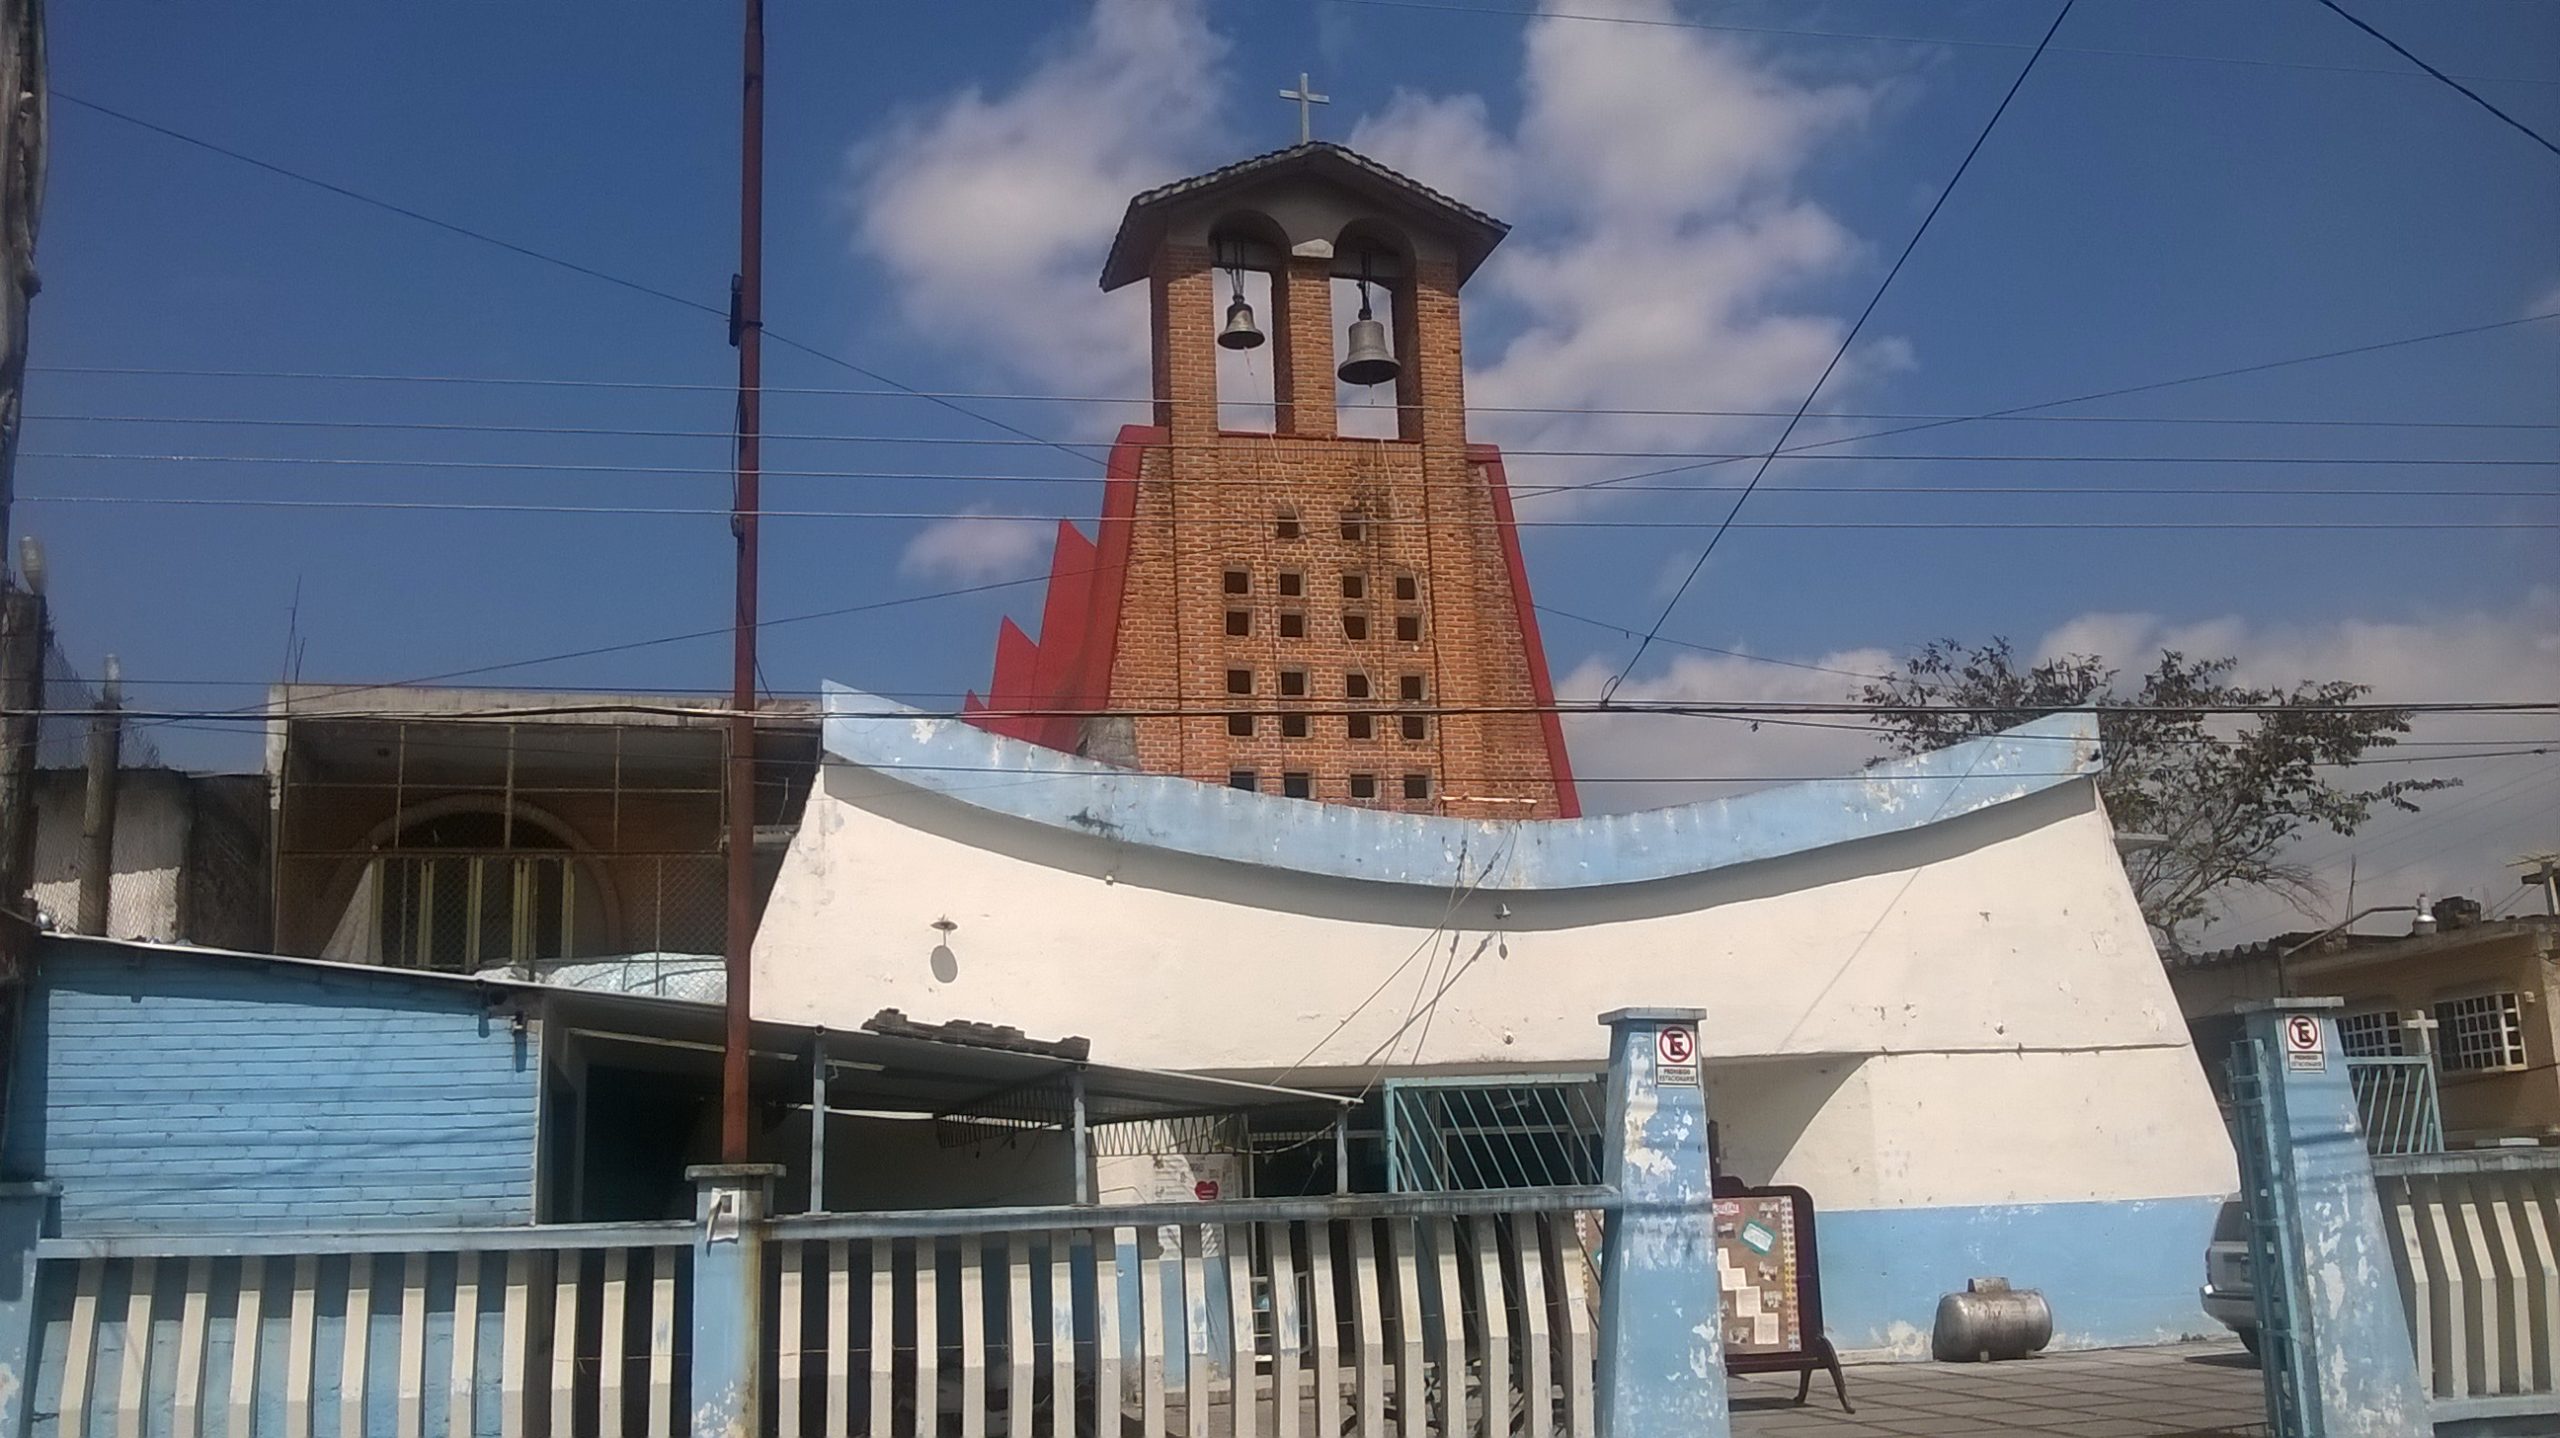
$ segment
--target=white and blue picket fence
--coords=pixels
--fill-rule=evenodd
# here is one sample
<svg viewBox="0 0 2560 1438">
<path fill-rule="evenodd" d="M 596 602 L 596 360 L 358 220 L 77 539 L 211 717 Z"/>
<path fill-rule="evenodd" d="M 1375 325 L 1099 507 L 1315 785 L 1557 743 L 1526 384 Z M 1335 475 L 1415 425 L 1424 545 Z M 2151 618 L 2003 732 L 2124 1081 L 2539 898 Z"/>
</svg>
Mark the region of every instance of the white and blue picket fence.
<svg viewBox="0 0 2560 1438">
<path fill-rule="evenodd" d="M 1239 1438 L 1486 1432 L 1577 1438 L 1594 1433 L 1592 1270 L 1577 1218 L 1612 1201 L 1596 1189 L 779 1218 L 765 1230 L 765 1431 L 788 1435 L 1235 1435 Z M 656 1223 L 309 1237 L 243 1235 L 46 1240 L 37 1245 L 37 1298 L 25 1432 L 40 1438 L 418 1438 L 669 1435 L 691 1431 L 692 1224 Z"/>
</svg>

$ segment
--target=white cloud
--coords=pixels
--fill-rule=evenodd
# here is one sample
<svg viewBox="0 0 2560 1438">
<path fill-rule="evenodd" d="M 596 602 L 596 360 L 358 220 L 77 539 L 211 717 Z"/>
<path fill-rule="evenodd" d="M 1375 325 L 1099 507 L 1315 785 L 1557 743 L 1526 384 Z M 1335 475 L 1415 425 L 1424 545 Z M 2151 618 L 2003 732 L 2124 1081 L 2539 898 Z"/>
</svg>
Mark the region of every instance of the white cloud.
<svg viewBox="0 0 2560 1438">
<path fill-rule="evenodd" d="M 2535 297 L 2520 313 L 2524 316 L 2541 316 L 2560 312 L 2560 282 L 2556 282 Z"/>
<path fill-rule="evenodd" d="M 2419 814 L 2383 810 L 2353 838 L 2320 831 L 2301 840 L 2295 858 L 2315 868 L 2328 900 L 2316 923 L 2272 899 L 2248 895 L 2233 901 L 2207 942 L 2234 942 L 2272 930 L 2325 925 L 2343 917 L 2352 860 L 2357 907 L 2462 893 L 2493 905 L 2515 896 L 2518 882 L 2506 863 L 2529 848 L 2560 848 L 2560 744 L 2560 720 L 2548 713 L 2418 717 L 2400 749 L 2378 752 L 2400 762 L 2351 771 L 2367 785 L 2398 778 L 2459 777 L 2462 787 L 2418 796 Z M 2119 639 L 2105 652 L 2131 671 L 2165 647 L 2192 655 L 2236 655 L 2239 682 L 2282 688 L 2309 679 L 2350 679 L 2371 685 L 2375 701 L 2560 701 L 2560 590 L 2535 588 L 2510 613 L 2467 612 L 2396 621 L 2345 619 L 2313 624 L 2267 624 L 2231 617 L 2171 625 L 2146 616 L 2103 616 Z M 2552 750 L 2477 760 L 2446 760 L 2457 741 L 2465 748 Z M 2080 638 L 2058 645 L 2059 632 L 2044 648 L 2084 647 Z"/>
<path fill-rule="evenodd" d="M 899 567 L 902 576 L 971 583 L 1031 573 L 1048 550 L 1055 531 L 1055 521 L 998 515 L 985 505 L 975 505 L 958 516 L 935 521 L 919 532 L 902 551 Z"/>
<path fill-rule="evenodd" d="M 1130 195 L 1183 174 L 1200 146 L 1217 144 L 1215 113 L 1226 43 L 1209 29 L 1202 0 L 1098 0 L 1080 27 L 1015 85 L 996 94 L 974 86 L 930 109 L 907 115 L 855 150 L 852 195 L 858 252 L 888 268 L 903 316 L 918 335 L 1001 365 L 1030 380 L 1080 393 L 1142 394 L 1147 349 L 1143 286 L 1104 296 L 1095 283 L 1106 248 Z"/>
<path fill-rule="evenodd" d="M 1791 183 L 1819 148 L 1862 119 L 1875 100 L 1868 86 L 1798 84 L 1732 41 L 1694 31 L 1544 21 L 1525 26 L 1517 125 L 1498 127 L 1485 95 L 1399 93 L 1353 128 L 1353 146 L 1520 225 L 1469 291 L 1477 334 L 1505 337 L 1476 351 L 1471 394 L 1480 405 L 1766 409 L 1792 407 L 1839 343 L 1842 319 L 1786 305 L 1788 290 L 1837 272 L 1863 248 L 1827 211 L 1791 192 Z M 1204 0 L 1096 0 L 1083 20 L 1018 82 L 970 89 L 899 120 L 855 151 L 851 195 L 857 253 L 884 266 L 904 318 L 920 339 L 993 362 L 1030 382 L 1081 392 L 1142 393 L 1146 363 L 1144 297 L 1134 288 L 1103 297 L 1093 279 L 1129 195 L 1234 156 L 1219 127 L 1227 42 L 1209 27 Z M 1490 415 L 1476 423 L 1486 437 L 1532 448 L 1729 448 L 1774 436 L 1775 424 L 1666 418 Z M 1573 467 L 1551 460 L 1513 468 L 1527 486 L 1617 471 L 1620 460 Z M 1908 356 L 1890 337 L 1875 337 L 1832 384 Z M 1632 0 L 1631 14 L 1674 15 L 1673 0 Z"/>
<path fill-rule="evenodd" d="M 2375 755 L 2401 761 L 2350 771 L 2365 784 L 2397 778 L 2459 777 L 2464 786 L 2419 797 L 2420 813 L 2381 812 L 2353 839 L 2322 831 L 2304 837 L 2293 856 L 2313 868 L 2327 893 L 2320 925 L 2344 917 L 2351 859 L 2358 907 L 2457 893 L 2527 906 L 2509 859 L 2560 846 L 2560 720 L 2549 714 L 2419 717 L 2402 747 Z M 2100 653 L 2134 676 L 2168 647 L 2193 656 L 2237 655 L 2242 683 L 2285 687 L 2304 680 L 2350 679 L 2372 685 L 2376 701 L 2479 700 L 2560 702 L 2560 590 L 2538 587 L 2505 612 L 2477 611 L 2399 620 L 2344 619 L 2310 624 L 2257 622 L 2231 616 L 2177 624 L 2142 614 L 2092 613 L 2074 617 L 2022 649 L 2037 657 L 2072 651 Z M 1742 792 L 1751 785 L 1690 783 L 1701 776 L 1826 776 L 1852 772 L 1880 750 L 1864 729 L 1834 729 L 1619 714 L 1570 717 L 1567 735 L 1578 774 L 1639 777 L 1646 782 L 1591 784 L 1583 799 L 1593 811 L 1619 811 Z M 1684 652 L 1662 674 L 1628 681 L 1618 694 L 1625 700 L 1839 702 L 1858 684 L 1854 677 Z M 2241 896 L 2206 933 L 2211 945 L 2238 942 L 2313 922 L 2271 897 Z M 1811 661 L 1838 671 L 1887 672 L 1896 660 L 1882 648 L 1824 654 Z M 1562 679 L 1559 690 L 1569 698 L 1594 698 L 1614 667 L 1594 661 Z M 2452 741 L 2485 749 L 2545 749 L 2478 760 L 2452 759 Z"/>
<path fill-rule="evenodd" d="M 1863 247 L 1829 212 L 1792 192 L 1792 182 L 1818 149 L 1868 114 L 1876 92 L 1854 85 L 1808 86 L 1780 77 L 1740 44 L 1692 31 L 1541 21 L 1527 26 L 1520 121 L 1508 134 L 1495 128 L 1480 98 L 1402 95 L 1355 130 L 1352 145 L 1427 182 L 1523 222 L 1473 286 L 1476 310 L 1496 299 L 1523 324 L 1470 369 L 1470 403 L 1483 407 L 1785 410 L 1799 402 L 1846 332 L 1839 316 L 1787 308 L 1788 292 L 1844 267 Z M 1776 422 L 1554 414 L 1480 414 L 1475 429 L 1520 449 L 1728 449 L 1775 438 Z M 1641 466 L 1624 460 L 1565 464 L 1552 459 L 1513 464 L 1515 481 L 1576 482 Z M 1907 365 L 1908 349 L 1888 337 L 1875 337 L 1830 384 L 1833 393 L 1875 368 Z M 1630 13 L 1671 16 L 1670 0 L 1646 0 Z M 1576 496 L 1541 501 L 1548 514 Z"/>
<path fill-rule="evenodd" d="M 1585 713 L 1566 718 L 1567 741 L 1587 811 L 1620 812 L 1737 794 L 1785 778 L 1820 778 L 1851 773 L 1879 752 L 1873 732 L 1853 718 L 1822 718 L 1813 723 L 1746 722 L 1659 715 Z M 1665 671 L 1629 679 L 1615 694 L 1620 702 L 1839 703 L 1850 698 L 1862 675 L 1891 673 L 1895 660 L 1887 650 L 1872 648 L 1835 652 L 1787 664 L 1692 652 L 1679 652 Z M 1612 660 L 1594 659 L 1559 680 L 1557 693 L 1568 702 L 1595 700 L 1617 667 Z"/>
</svg>

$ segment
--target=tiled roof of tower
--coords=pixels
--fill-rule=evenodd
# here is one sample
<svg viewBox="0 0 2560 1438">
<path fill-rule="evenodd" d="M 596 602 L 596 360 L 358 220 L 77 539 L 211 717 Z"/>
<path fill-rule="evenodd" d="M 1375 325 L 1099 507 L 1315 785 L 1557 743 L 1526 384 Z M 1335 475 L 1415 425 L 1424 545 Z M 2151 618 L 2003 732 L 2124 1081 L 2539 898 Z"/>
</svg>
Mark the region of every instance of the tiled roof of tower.
<svg viewBox="0 0 2560 1438">
<path fill-rule="evenodd" d="M 1106 259 L 1100 282 L 1106 292 L 1145 277 L 1148 258 L 1161 236 L 1165 212 L 1176 203 L 1204 197 L 1246 183 L 1296 171 L 1310 172 L 1359 189 L 1371 189 L 1426 213 L 1447 227 L 1458 254 L 1461 284 L 1510 231 L 1507 223 L 1439 192 L 1345 146 L 1327 141 L 1308 141 L 1145 191 L 1132 198 Z"/>
</svg>

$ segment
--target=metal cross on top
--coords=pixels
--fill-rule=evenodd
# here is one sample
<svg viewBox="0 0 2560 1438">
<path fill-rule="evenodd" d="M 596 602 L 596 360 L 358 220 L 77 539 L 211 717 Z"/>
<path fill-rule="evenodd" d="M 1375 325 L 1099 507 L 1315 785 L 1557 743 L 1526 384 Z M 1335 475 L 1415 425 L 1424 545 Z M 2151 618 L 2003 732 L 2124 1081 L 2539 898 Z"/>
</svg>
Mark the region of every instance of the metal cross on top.
<svg viewBox="0 0 2560 1438">
<path fill-rule="evenodd" d="M 1330 103 L 1330 97 L 1313 92 L 1309 75 L 1302 71 L 1297 89 L 1283 89 L 1279 92 L 1280 98 L 1297 102 L 1300 112 L 1302 144 L 1312 141 L 1312 106 Z"/>
</svg>

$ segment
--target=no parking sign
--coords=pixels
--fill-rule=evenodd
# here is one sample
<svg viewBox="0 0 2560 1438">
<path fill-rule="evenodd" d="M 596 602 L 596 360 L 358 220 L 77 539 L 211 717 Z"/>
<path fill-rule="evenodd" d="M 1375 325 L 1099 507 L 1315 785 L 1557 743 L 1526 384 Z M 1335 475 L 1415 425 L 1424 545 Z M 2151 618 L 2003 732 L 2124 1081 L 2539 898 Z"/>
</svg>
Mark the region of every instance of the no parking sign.
<svg viewBox="0 0 2560 1438">
<path fill-rule="evenodd" d="M 1697 1038 L 1695 1028 L 1674 1023 L 1657 1031 L 1657 1083 L 1661 1085 L 1696 1085 L 1701 1081 L 1697 1060 Z"/>
<path fill-rule="evenodd" d="M 2325 1071 L 2325 1028 L 2315 1015 L 2297 1013 L 2287 1016 L 2284 1024 L 2283 1045 L 2288 1070 L 2312 1072 Z"/>
</svg>

